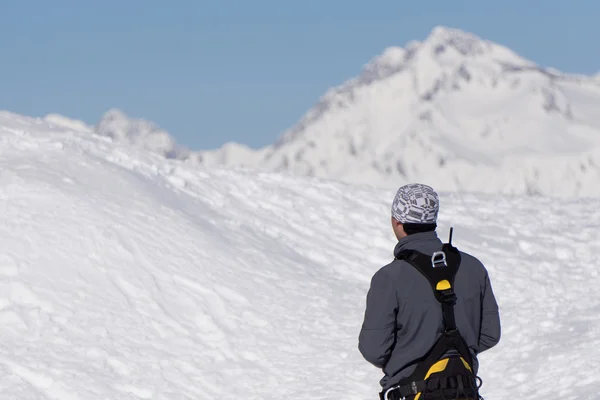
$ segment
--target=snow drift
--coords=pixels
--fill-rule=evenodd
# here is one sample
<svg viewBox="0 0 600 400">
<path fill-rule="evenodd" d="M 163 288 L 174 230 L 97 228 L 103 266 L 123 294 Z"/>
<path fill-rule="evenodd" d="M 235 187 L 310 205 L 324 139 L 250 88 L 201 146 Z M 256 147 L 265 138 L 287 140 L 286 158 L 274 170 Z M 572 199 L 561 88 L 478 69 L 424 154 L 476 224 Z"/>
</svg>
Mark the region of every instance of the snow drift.
<svg viewBox="0 0 600 400">
<path fill-rule="evenodd" d="M 74 130 L 32 118 L 1 112 L 0 131 L 0 397 L 4 399 L 216 399 L 225 398 L 266 399 L 375 399 L 381 373 L 362 359 L 356 346 L 370 276 L 391 259 L 394 242 L 389 223 L 389 205 L 393 191 L 292 175 L 195 167 L 151 152 L 119 144 L 106 137 Z M 600 309 L 600 296 L 595 289 L 598 273 L 600 202 L 443 193 L 440 234 L 455 226 L 455 245 L 480 257 L 489 270 L 501 310 L 503 336 L 500 345 L 480 357 L 486 400 L 568 398 L 593 399 L 599 391 L 600 343 L 597 316 Z"/>
</svg>

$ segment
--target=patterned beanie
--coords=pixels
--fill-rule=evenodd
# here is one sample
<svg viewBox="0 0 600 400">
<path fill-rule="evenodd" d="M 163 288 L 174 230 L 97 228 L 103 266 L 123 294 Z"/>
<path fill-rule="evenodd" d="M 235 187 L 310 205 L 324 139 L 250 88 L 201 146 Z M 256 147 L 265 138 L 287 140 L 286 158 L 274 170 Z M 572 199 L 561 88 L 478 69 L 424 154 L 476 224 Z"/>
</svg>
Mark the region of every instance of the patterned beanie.
<svg viewBox="0 0 600 400">
<path fill-rule="evenodd" d="M 397 192 L 393 201 L 391 209 L 392 216 L 401 223 L 420 223 L 424 224 L 435 223 L 437 219 L 439 208 L 439 198 L 437 193 L 429 186 L 422 184 L 414 183 L 400 187 Z"/>
</svg>

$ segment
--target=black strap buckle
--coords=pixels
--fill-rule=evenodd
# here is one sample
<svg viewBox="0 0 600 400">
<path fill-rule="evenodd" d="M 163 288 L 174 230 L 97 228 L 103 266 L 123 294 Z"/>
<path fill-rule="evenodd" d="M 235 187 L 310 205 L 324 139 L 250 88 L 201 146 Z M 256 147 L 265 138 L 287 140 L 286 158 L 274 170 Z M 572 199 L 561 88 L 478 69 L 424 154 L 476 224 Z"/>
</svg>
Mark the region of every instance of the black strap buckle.
<svg viewBox="0 0 600 400">
<path fill-rule="evenodd" d="M 457 300 L 457 297 L 455 293 L 450 289 L 446 289 L 448 290 L 441 291 L 440 294 L 441 297 L 444 304 L 445 303 L 451 305 L 455 305 Z"/>
<path fill-rule="evenodd" d="M 414 381 L 412 381 L 410 385 L 410 390 L 412 395 L 417 395 L 415 394 L 419 393 L 417 386 L 417 383 Z"/>
</svg>

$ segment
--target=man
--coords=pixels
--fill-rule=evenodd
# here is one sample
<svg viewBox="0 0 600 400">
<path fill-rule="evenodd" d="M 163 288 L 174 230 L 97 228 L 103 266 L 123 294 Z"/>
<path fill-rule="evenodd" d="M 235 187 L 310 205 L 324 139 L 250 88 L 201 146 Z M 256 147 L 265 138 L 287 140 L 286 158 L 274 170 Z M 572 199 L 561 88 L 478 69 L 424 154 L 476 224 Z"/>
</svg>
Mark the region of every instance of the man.
<svg viewBox="0 0 600 400">
<path fill-rule="evenodd" d="M 394 250 L 395 260 L 378 270 L 374 275 L 366 299 L 366 308 L 358 345 L 359 351 L 368 362 L 381 369 L 384 375 L 380 382 L 382 389 L 381 396 L 415 371 L 418 361 L 424 357 L 442 334 L 444 327 L 441 304 L 436 298 L 428 279 L 405 259 L 397 259 L 405 250 L 415 250 L 428 256 L 442 249 L 443 242 L 439 239 L 436 232 L 439 207 L 439 196 L 431 187 L 421 184 L 409 184 L 398 189 L 391 208 L 391 220 L 393 231 L 398 241 Z M 453 286 L 457 301 L 453 307 L 456 327 L 464 339 L 472 356 L 473 372 L 476 376 L 478 368 L 477 355 L 499 343 L 501 331 L 498 307 L 486 268 L 475 257 L 460 251 L 460 262 Z M 388 392 L 389 398 L 403 398 L 399 396 L 391 396 Z"/>
</svg>

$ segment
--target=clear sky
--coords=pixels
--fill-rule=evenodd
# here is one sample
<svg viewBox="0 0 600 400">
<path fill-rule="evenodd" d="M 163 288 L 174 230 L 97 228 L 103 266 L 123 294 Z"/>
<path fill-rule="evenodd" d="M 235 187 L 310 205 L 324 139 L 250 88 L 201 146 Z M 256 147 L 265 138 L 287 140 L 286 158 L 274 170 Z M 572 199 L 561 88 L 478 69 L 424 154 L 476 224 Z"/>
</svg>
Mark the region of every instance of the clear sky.
<svg viewBox="0 0 600 400">
<path fill-rule="evenodd" d="M 285 0 L 97 0 L 0 0 L 0 108 L 36 117 L 55 112 L 93 124 L 109 109 L 115 107 L 134 117 L 141 117 L 154 121 L 173 135 L 179 143 L 195 149 L 215 148 L 230 140 L 258 147 L 271 143 L 287 128 L 293 125 L 328 89 L 358 74 L 362 66 L 388 46 L 404 44 L 413 39 L 423 39 L 436 24 L 462 29 L 507 46 L 523 56 L 540 64 L 568 72 L 591 74 L 600 72 L 600 1 L 596 0 L 522 0 L 518 1 L 444 0 L 431 1 Z"/>
</svg>

